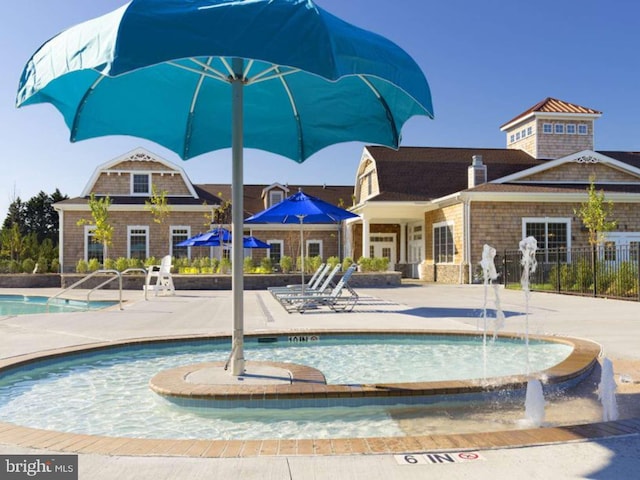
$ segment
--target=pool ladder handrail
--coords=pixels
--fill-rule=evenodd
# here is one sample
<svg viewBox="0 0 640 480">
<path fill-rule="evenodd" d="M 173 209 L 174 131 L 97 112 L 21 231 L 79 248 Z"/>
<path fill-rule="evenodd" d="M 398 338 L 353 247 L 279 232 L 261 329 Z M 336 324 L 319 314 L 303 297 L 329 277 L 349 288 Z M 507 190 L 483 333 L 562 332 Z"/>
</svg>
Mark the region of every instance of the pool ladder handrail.
<svg viewBox="0 0 640 480">
<path fill-rule="evenodd" d="M 128 268 L 121 272 L 113 269 L 100 269 L 93 272 L 74 283 L 48 299 L 46 304 L 47 308 L 47 314 L 49 311 L 49 306 L 51 301 L 59 297 L 65 293 L 84 283 L 98 274 L 115 274 L 116 276 L 111 277 L 90 290 L 87 294 L 86 304 L 87 302 L 87 309 L 90 304 L 90 297 L 92 293 L 115 280 L 118 279 L 119 283 L 119 309 L 123 311 L 122 302 L 122 276 L 127 273 L 138 271 L 143 273 L 146 277 L 147 273 L 147 269 L 143 268 Z M 147 292 L 144 288 L 144 297 L 145 301 L 148 300 Z"/>
</svg>

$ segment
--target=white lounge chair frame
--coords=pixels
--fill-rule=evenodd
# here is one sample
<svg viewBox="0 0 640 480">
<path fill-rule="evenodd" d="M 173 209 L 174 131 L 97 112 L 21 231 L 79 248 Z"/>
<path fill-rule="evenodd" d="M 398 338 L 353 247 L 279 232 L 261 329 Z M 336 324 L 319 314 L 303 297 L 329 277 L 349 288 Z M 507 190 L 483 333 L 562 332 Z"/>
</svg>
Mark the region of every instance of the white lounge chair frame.
<svg viewBox="0 0 640 480">
<path fill-rule="evenodd" d="M 331 268 L 331 266 L 323 263 L 316 271 L 310 279 L 305 285 L 303 289 L 301 284 L 295 284 L 283 286 L 268 287 L 268 291 L 272 293 L 274 296 L 279 294 L 296 293 L 302 291 L 316 291 L 323 280 Z"/>
<path fill-rule="evenodd" d="M 273 296 L 281 303 L 281 298 L 297 297 L 304 296 L 320 294 L 325 293 L 329 288 L 334 286 L 333 281 L 334 278 L 341 268 L 341 267 L 338 263 L 333 269 L 325 279 L 323 283 L 319 286 L 312 289 L 298 290 L 279 292 L 272 292 Z M 321 280 L 319 276 L 318 281 Z"/>
<path fill-rule="evenodd" d="M 288 313 L 295 311 L 302 313 L 311 308 L 316 308 L 319 306 L 327 306 L 332 310 L 337 312 L 342 311 L 351 311 L 357 303 L 359 298 L 358 294 L 347 284 L 357 267 L 355 264 L 347 269 L 343 276 L 329 294 L 321 293 L 281 295 L 277 297 L 279 301 Z M 344 290 L 349 292 L 349 296 L 342 296 Z"/>
</svg>

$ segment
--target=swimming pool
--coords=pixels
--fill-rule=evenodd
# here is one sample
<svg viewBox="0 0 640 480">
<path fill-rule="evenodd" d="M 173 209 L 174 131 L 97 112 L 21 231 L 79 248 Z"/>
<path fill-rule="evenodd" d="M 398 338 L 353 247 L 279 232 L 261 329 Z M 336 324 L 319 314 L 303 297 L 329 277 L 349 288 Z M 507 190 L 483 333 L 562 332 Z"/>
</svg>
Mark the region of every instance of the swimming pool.
<svg viewBox="0 0 640 480">
<path fill-rule="evenodd" d="M 131 345 L 88 352 L 82 351 L 70 357 L 50 358 L 31 365 L 6 370 L 0 378 L 0 420 L 21 425 L 75 433 L 146 438 L 252 439 L 271 438 L 326 438 L 380 436 L 400 436 L 405 434 L 397 419 L 407 407 L 402 398 L 393 399 L 394 405 L 339 406 L 327 408 L 308 408 L 290 403 L 282 403 L 281 408 L 202 408 L 176 405 L 151 391 L 148 386 L 149 378 L 161 370 L 201 361 L 224 360 L 228 355 L 229 339 L 221 338 Z M 329 384 L 356 385 L 372 382 L 425 382 L 447 379 L 476 378 L 483 373 L 477 366 L 483 363 L 478 356 L 482 349 L 481 337 L 459 338 L 449 335 L 316 335 L 252 337 L 247 339 L 247 358 L 257 361 L 264 359 L 300 363 L 318 368 L 324 373 Z M 501 376 L 521 373 L 526 360 L 520 360 L 522 340 L 505 339 L 489 346 L 490 376 Z M 530 361 L 536 370 L 543 370 L 562 362 L 574 348 L 565 344 L 533 341 L 530 345 Z M 451 398 L 432 397 L 433 404 L 452 402 Z M 425 401 L 417 396 L 409 399 L 409 405 L 419 405 Z M 461 352 L 451 350 L 457 342 Z M 470 371 L 462 374 L 468 365 Z"/>
<path fill-rule="evenodd" d="M 47 307 L 48 296 L 35 296 L 17 295 L 13 294 L 11 295 L 0 295 L 0 316 L 7 316 L 42 313 L 49 313 L 72 312 L 102 309 L 117 304 L 117 302 L 111 301 L 92 301 L 88 302 L 84 301 L 58 298 L 52 300 Z"/>
</svg>

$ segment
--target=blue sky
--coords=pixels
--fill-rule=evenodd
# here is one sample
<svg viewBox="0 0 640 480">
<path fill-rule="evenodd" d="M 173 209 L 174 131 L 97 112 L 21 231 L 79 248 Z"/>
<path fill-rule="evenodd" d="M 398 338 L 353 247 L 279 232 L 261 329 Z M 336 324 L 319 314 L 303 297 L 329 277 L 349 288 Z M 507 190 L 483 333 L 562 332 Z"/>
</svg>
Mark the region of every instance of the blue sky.
<svg viewBox="0 0 640 480">
<path fill-rule="evenodd" d="M 576 1 L 540 0 L 534 2 L 450 0 L 444 1 L 410 0 L 317 0 L 317 4 L 343 19 L 391 39 L 413 56 L 426 74 L 434 99 L 435 119 L 413 118 L 403 129 L 403 145 L 450 147 L 505 147 L 505 138 L 498 126 L 548 96 L 603 111 L 603 115 L 596 123 L 596 149 L 640 151 L 640 29 L 638 23 L 640 4 L 632 0 L 588 0 Z M 71 197 L 79 195 L 96 166 L 142 145 L 169 161 L 180 164 L 194 183 L 222 183 L 231 181 L 230 149 L 212 153 L 183 162 L 173 153 L 152 143 L 129 137 L 110 137 L 69 143 L 69 134 L 58 112 L 47 104 L 15 109 L 15 93 L 23 66 L 35 50 L 50 37 L 69 26 L 105 13 L 125 4 L 125 0 L 24 0 L 0 3 L 0 51 L 3 59 L 0 80 L 0 140 L 3 168 L 0 177 L 0 221 L 4 220 L 9 203 L 17 196 L 26 201 L 42 190 L 50 194 L 57 188 Z M 300 165 L 284 158 L 253 150 L 245 151 L 244 183 L 305 183 L 352 184 L 363 144 L 351 143 L 327 148 Z"/>
</svg>

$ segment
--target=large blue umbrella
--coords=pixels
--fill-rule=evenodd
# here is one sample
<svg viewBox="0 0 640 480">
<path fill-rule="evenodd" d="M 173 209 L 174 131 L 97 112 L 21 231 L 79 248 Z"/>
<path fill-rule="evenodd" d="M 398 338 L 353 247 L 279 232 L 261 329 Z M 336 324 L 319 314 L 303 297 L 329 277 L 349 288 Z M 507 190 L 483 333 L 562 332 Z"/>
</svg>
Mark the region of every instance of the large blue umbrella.
<svg viewBox="0 0 640 480">
<path fill-rule="evenodd" d="M 300 224 L 301 276 L 301 284 L 304 288 L 304 254 L 303 243 L 304 239 L 303 224 L 328 224 L 333 223 L 338 224 L 344 220 L 358 217 L 358 215 L 331 204 L 316 197 L 308 195 L 301 191 L 299 191 L 275 205 L 246 219 L 245 223 L 253 224 L 257 223 L 270 224 Z"/>
<path fill-rule="evenodd" d="M 17 106 L 48 102 L 61 112 L 74 141 L 113 134 L 132 135 L 152 140 L 170 149 L 185 159 L 220 148 L 232 147 L 232 208 L 233 232 L 242 231 L 243 203 L 243 145 L 275 152 L 300 162 L 330 144 L 355 140 L 399 147 L 401 127 L 413 115 L 433 116 L 430 89 L 422 71 L 407 53 L 385 38 L 346 23 L 315 5 L 312 0 L 133 0 L 113 12 L 72 27 L 43 44 L 26 64 L 19 84 Z M 233 342 L 230 360 L 234 376 L 244 369 L 243 344 L 243 314 L 242 237 L 236 234 L 233 241 Z"/>
</svg>

